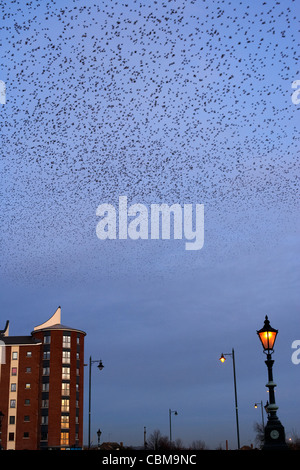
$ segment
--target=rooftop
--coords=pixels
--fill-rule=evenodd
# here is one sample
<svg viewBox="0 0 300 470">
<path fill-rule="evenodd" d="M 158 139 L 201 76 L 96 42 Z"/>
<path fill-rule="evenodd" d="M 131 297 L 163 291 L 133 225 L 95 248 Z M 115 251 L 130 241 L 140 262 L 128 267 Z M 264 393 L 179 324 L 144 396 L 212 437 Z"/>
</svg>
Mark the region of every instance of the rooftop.
<svg viewBox="0 0 300 470">
<path fill-rule="evenodd" d="M 34 332 L 38 331 L 53 330 L 60 330 L 77 331 L 86 334 L 84 331 L 71 327 L 64 325 L 61 324 L 61 307 L 58 307 L 54 314 L 45 322 L 35 327 L 34 328 Z"/>
<path fill-rule="evenodd" d="M 54 314 L 45 322 L 35 327 L 31 334 L 26 336 L 9 336 L 9 323 L 8 319 L 4 328 L 5 329 L 0 330 L 0 338 L 2 342 L 8 345 L 19 344 L 37 344 L 41 343 L 32 334 L 38 331 L 56 330 L 73 331 L 79 332 L 85 335 L 87 334 L 84 331 L 71 327 L 61 324 L 61 307 L 58 307 Z"/>
<path fill-rule="evenodd" d="M 1 335 L 1 342 L 2 340 L 5 345 L 32 345 L 39 344 L 42 342 L 32 336 L 5 336 Z"/>
</svg>

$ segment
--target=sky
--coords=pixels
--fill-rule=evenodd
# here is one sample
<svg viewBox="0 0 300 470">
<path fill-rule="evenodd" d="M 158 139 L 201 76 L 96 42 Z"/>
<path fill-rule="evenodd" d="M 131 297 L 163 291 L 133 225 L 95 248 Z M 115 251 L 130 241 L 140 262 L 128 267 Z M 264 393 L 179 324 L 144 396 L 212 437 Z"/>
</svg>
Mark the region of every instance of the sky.
<svg viewBox="0 0 300 470">
<path fill-rule="evenodd" d="M 199 439 L 209 448 L 237 446 L 232 357 L 220 364 L 220 354 L 235 352 L 240 436 L 241 445 L 255 444 L 254 424 L 261 421 L 261 413 L 253 403 L 268 400 L 265 358 L 256 331 L 263 326 L 265 315 L 279 332 L 273 356 L 278 414 L 288 438 L 300 433 L 300 365 L 292 362 L 293 342 L 300 339 L 299 308 L 299 116 L 298 93 L 300 76 L 298 63 L 300 11 L 296 1 L 207 1 L 203 0 L 135 1 L 13 1 L 1 3 L 1 91 L 5 82 L 5 103 L 1 102 L 1 328 L 9 318 L 11 335 L 28 334 L 62 306 L 62 324 L 86 331 L 85 360 L 102 360 L 105 367 L 100 373 L 93 363 L 91 439 L 97 443 L 96 429 L 102 429 L 101 441 L 115 441 L 134 446 L 143 445 L 145 426 L 148 438 L 155 429 L 169 436 L 169 408 L 179 414 L 172 413 L 172 437 L 188 445 Z M 98 206 L 109 203 L 118 212 L 119 196 L 127 196 L 128 205 L 141 204 L 150 211 L 151 204 L 204 205 L 204 246 L 198 250 L 185 250 L 185 239 L 156 239 L 100 239 L 96 234 Z M 86 367 L 84 425 L 86 444 L 88 428 L 88 371 Z"/>
</svg>

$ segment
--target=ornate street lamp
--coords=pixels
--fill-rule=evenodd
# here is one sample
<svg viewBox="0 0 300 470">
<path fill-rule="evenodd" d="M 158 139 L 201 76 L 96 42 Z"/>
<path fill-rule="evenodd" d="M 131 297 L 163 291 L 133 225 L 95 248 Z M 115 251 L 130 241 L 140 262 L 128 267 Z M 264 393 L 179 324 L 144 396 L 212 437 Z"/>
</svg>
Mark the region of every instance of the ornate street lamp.
<svg viewBox="0 0 300 470">
<path fill-rule="evenodd" d="M 222 352 L 220 359 L 219 357 L 219 359 L 223 364 L 226 360 L 225 356 L 231 356 L 233 361 L 233 370 L 234 384 L 235 400 L 236 420 L 237 437 L 238 449 L 240 449 L 240 444 L 239 425 L 238 412 L 237 393 L 236 377 L 235 360 L 235 356 L 234 349 L 232 349 L 232 353 L 223 354 Z"/>
<path fill-rule="evenodd" d="M 174 410 L 173 412 L 172 410 L 170 408 L 169 411 L 169 418 L 170 434 L 170 442 L 172 442 L 172 433 L 171 418 L 171 414 L 174 413 L 175 416 L 179 415 L 178 414 L 178 412 Z"/>
<path fill-rule="evenodd" d="M 264 352 L 271 354 L 273 353 L 274 346 L 278 331 L 270 326 L 270 323 L 268 319 L 268 316 L 266 316 L 263 328 L 257 331 L 257 333 L 263 346 Z"/>
<path fill-rule="evenodd" d="M 279 331 L 271 327 L 267 316 L 266 315 L 264 325 L 257 333 L 263 347 L 263 350 L 267 357 L 266 363 L 268 370 L 268 382 L 266 385 L 269 390 L 269 403 L 267 407 L 268 419 L 265 429 L 265 440 L 263 448 L 265 450 L 288 449 L 285 439 L 285 432 L 283 427 L 276 414 L 278 407 L 275 402 L 275 394 L 274 389 L 276 385 L 273 380 L 273 366 L 274 360 L 272 360 L 272 355 L 274 351 L 274 346 L 278 332 Z"/>
</svg>

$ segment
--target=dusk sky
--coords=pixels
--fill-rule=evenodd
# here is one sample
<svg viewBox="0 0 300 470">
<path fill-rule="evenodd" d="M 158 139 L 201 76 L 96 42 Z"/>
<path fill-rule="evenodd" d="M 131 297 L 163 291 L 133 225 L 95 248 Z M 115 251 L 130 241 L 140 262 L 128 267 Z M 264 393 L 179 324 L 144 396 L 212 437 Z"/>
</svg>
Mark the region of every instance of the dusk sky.
<svg viewBox="0 0 300 470">
<path fill-rule="evenodd" d="M 273 356 L 278 414 L 288 438 L 300 433 L 300 365 L 292 362 L 293 342 L 300 339 L 299 134 L 300 69 L 298 64 L 300 7 L 297 1 L 190 0 L 148 1 L 19 1 L 1 2 L 1 91 L 5 82 L 5 103 L 1 102 L 1 330 L 10 319 L 10 335 L 27 335 L 62 306 L 62 324 L 85 331 L 85 361 L 102 359 L 105 367 L 100 373 L 94 363 L 92 370 L 92 442 L 97 443 L 96 429 L 102 429 L 101 441 L 121 441 L 126 445 L 143 446 L 144 426 L 148 437 L 156 428 L 169 437 L 169 408 L 179 413 L 172 416 L 172 438 L 181 439 L 186 446 L 200 439 L 210 448 L 237 446 L 232 362 L 231 356 L 221 365 L 220 354 L 235 351 L 241 446 L 255 444 L 254 423 L 261 423 L 261 413 L 253 403 L 268 400 L 266 359 L 255 331 L 263 326 L 265 315 L 279 332 Z M 148 209 L 149 235 L 151 204 L 183 205 L 204 205 L 204 246 L 198 250 L 185 250 L 186 238 L 174 239 L 171 232 L 170 239 L 120 239 L 117 225 L 117 238 L 101 240 L 96 234 L 98 206 L 110 203 L 117 213 L 120 196 L 127 196 L 128 205 L 141 204 Z M 84 424 L 86 444 L 88 427 L 88 370 L 86 366 Z M 135 218 L 128 215 L 128 224 Z"/>
</svg>

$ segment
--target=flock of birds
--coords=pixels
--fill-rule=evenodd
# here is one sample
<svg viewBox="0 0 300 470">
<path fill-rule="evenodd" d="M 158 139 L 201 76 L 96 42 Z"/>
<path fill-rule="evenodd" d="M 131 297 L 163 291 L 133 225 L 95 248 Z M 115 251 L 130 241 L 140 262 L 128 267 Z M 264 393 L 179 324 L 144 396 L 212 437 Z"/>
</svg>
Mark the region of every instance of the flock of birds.
<svg viewBox="0 0 300 470">
<path fill-rule="evenodd" d="M 6 104 L 1 107 L 2 159 L 2 201 L 1 206 L 2 274 L 14 278 L 55 271 L 70 263 L 69 258 L 79 252 L 90 260 L 100 250 L 98 259 L 111 256 L 109 244 L 100 246 L 95 234 L 97 205 L 106 202 L 117 203 L 119 195 L 127 195 L 131 202 L 204 203 L 207 211 L 207 220 L 216 231 L 223 216 L 228 237 L 251 230 L 253 216 L 264 221 L 269 210 L 283 210 L 293 220 L 298 204 L 298 125 L 296 119 L 298 107 L 291 102 L 292 82 L 299 78 L 297 29 L 299 13 L 296 0 L 254 2 L 250 0 L 168 0 L 156 1 L 136 0 L 85 2 L 80 0 L 13 1 L 1 3 L 3 80 L 6 84 Z M 271 231 L 286 230 L 279 217 Z"/>
</svg>

